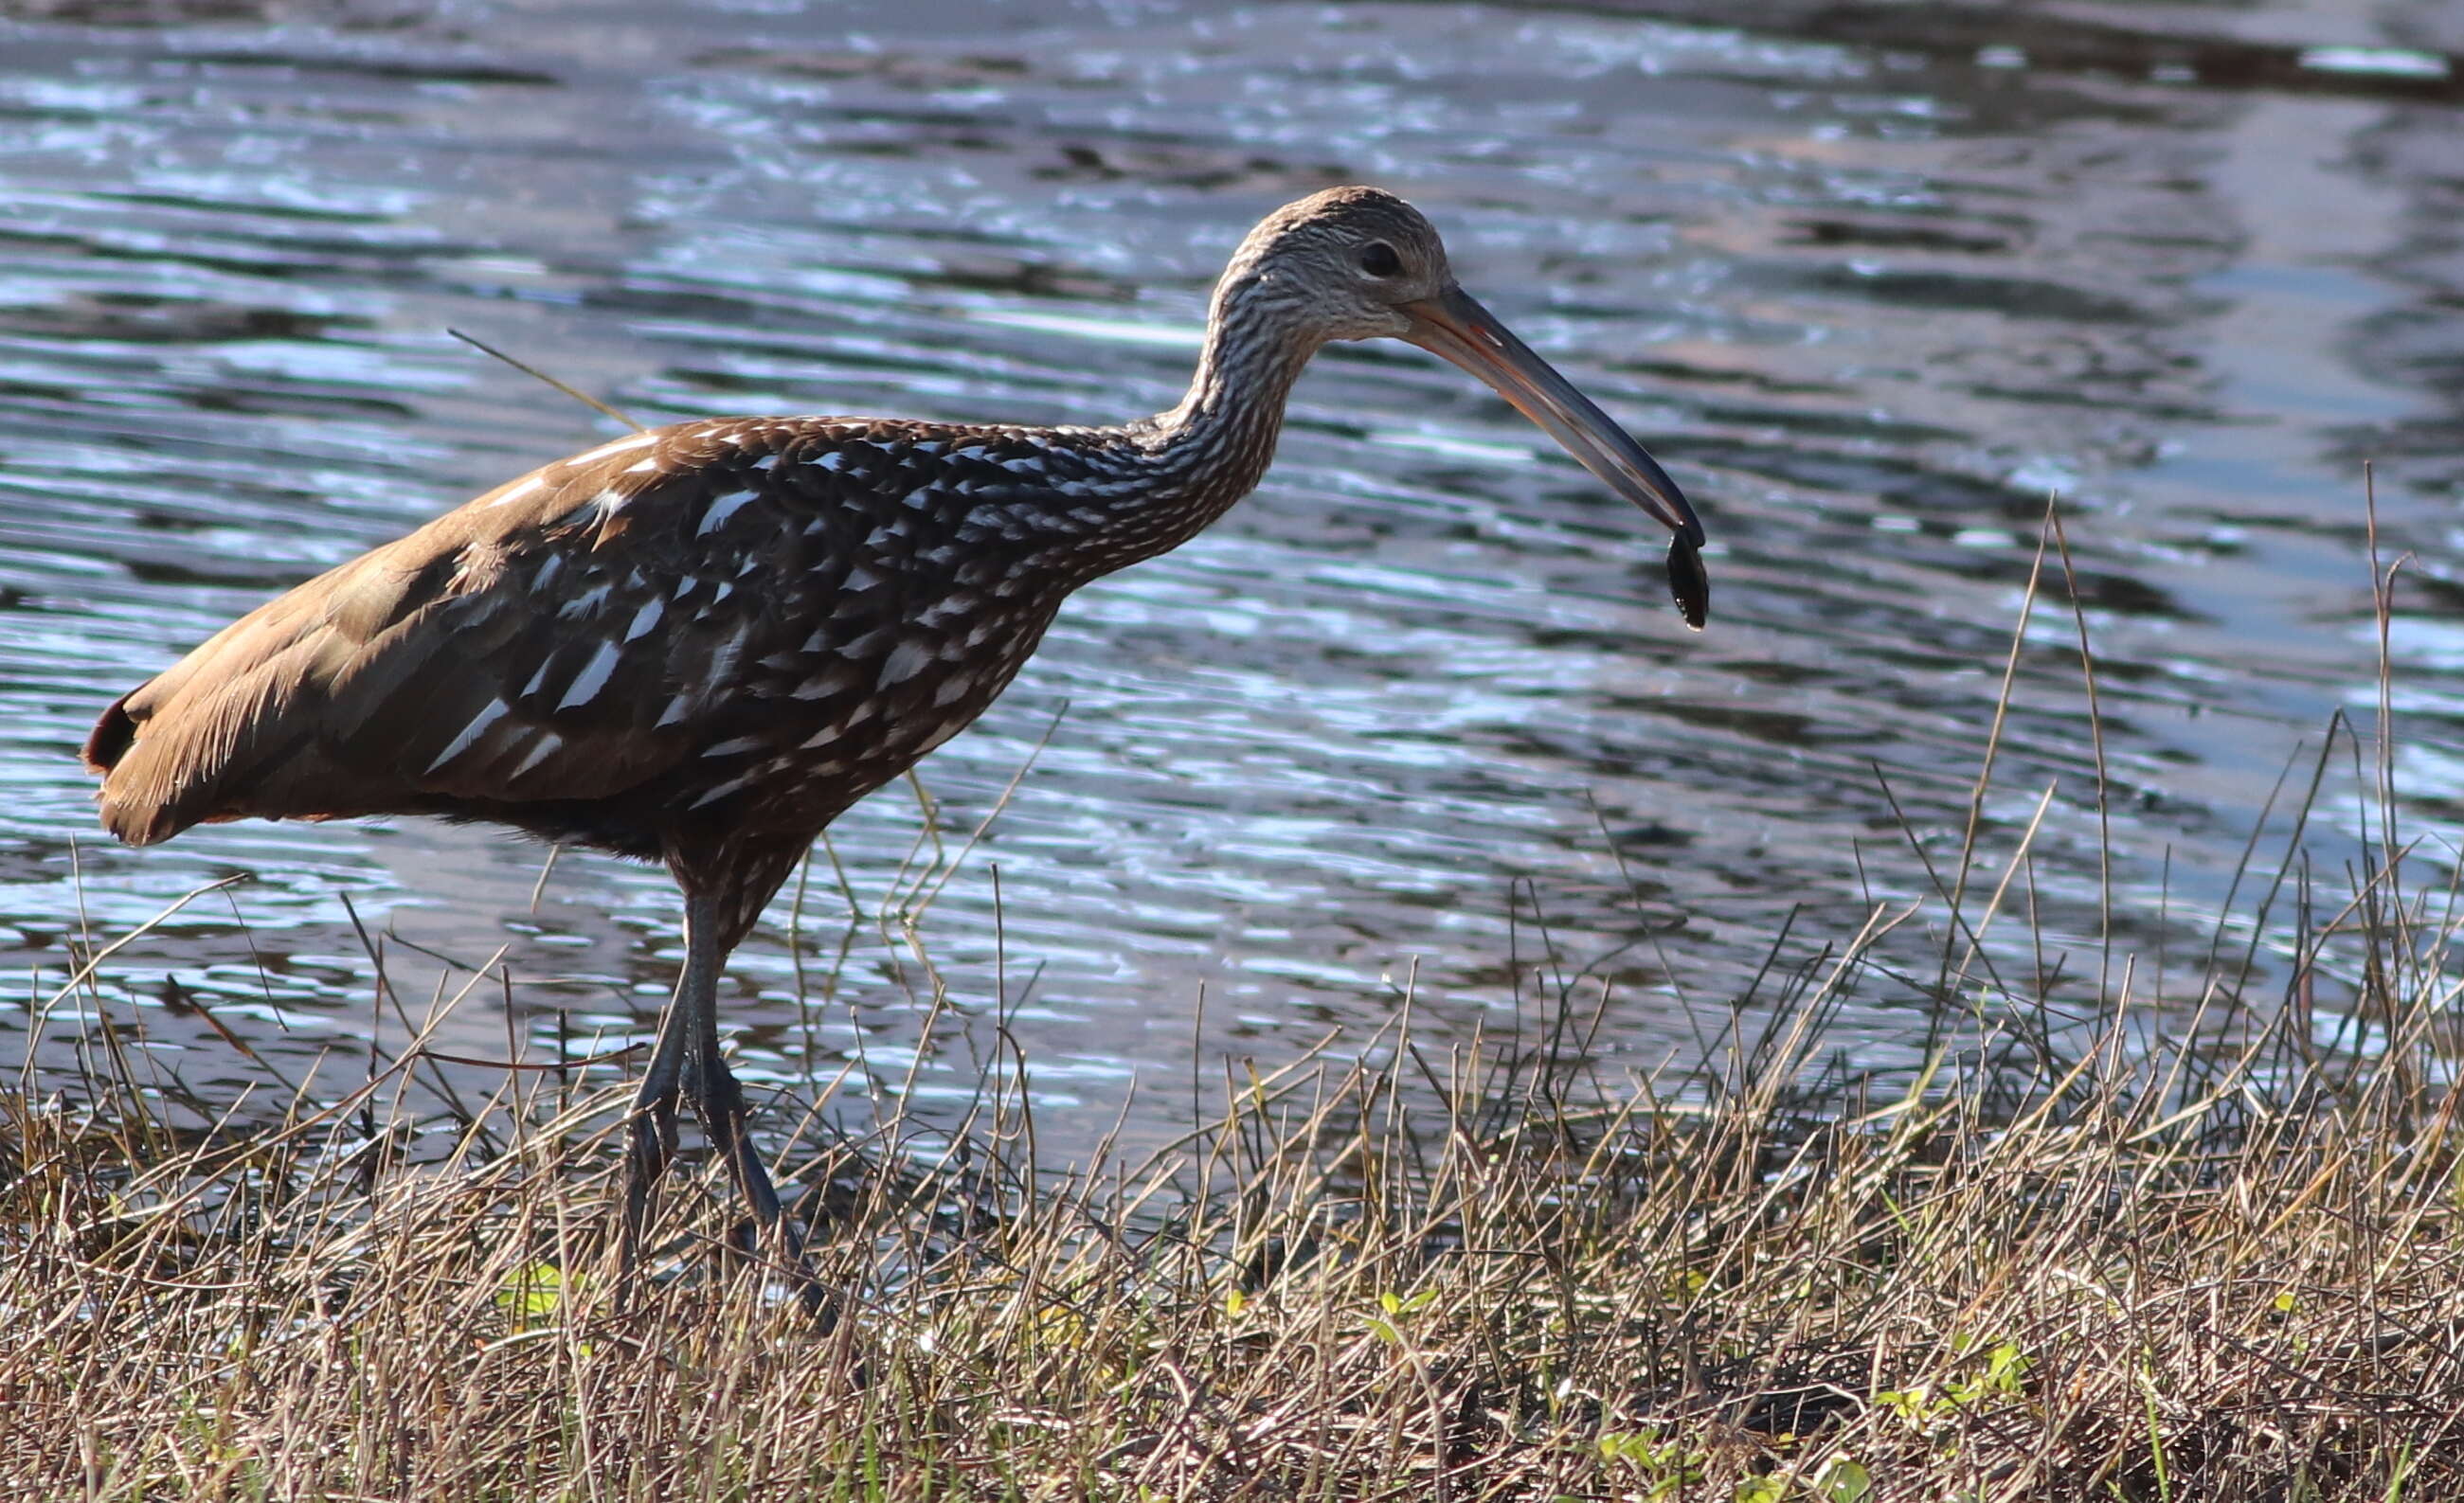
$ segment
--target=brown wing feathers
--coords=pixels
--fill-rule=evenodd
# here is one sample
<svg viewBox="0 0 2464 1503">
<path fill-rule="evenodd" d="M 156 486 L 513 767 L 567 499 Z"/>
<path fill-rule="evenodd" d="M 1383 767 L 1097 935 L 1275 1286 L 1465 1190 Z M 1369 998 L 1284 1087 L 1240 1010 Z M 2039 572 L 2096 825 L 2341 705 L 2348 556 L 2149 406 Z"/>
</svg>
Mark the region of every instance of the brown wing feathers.
<svg viewBox="0 0 2464 1503">
<path fill-rule="evenodd" d="M 619 441 L 527 475 L 258 609 L 105 713 L 87 747 L 89 763 L 104 773 L 103 820 L 122 839 L 151 843 L 205 819 L 407 813 L 493 820 L 633 855 L 689 854 L 756 837 L 795 844 L 975 718 L 1017 671 L 1071 585 L 1134 555 L 1100 546 L 1105 490 L 1087 448 L 1058 450 L 1028 431 L 815 418 L 693 423 Z M 1094 540 L 1098 567 L 1043 554 Z"/>
<path fill-rule="evenodd" d="M 617 445 L 534 472 L 262 606 L 106 710 L 84 749 L 87 765 L 103 773 L 102 822 L 130 843 L 155 843 L 196 822 L 244 817 L 319 817 L 429 808 L 453 799 L 588 798 L 618 791 L 682 754 L 673 738 L 656 733 L 676 671 L 711 668 L 712 645 L 673 632 L 627 653 L 626 632 L 659 614 L 678 561 L 635 558 L 655 530 L 609 526 L 621 507 L 657 501 L 645 492 L 664 472 L 627 469 L 646 446 Z"/>
</svg>

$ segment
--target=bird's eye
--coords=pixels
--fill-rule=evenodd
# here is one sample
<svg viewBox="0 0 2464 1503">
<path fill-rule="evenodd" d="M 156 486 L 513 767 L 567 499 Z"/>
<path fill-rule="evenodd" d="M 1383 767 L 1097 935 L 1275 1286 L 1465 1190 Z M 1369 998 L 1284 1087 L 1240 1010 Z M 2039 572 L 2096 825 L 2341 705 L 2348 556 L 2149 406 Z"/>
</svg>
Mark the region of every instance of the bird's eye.
<svg viewBox="0 0 2464 1503">
<path fill-rule="evenodd" d="M 1399 256 L 1392 246 L 1383 242 L 1374 242 L 1363 249 L 1358 259 L 1363 272 L 1373 277 L 1387 278 L 1398 274 L 1402 269 Z"/>
</svg>

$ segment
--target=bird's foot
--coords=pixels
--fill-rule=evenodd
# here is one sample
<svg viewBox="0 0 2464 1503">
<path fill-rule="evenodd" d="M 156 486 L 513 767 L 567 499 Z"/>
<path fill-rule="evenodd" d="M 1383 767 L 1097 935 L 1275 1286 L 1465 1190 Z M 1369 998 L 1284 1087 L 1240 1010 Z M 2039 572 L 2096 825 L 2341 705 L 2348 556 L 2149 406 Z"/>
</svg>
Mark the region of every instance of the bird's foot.
<svg viewBox="0 0 2464 1503">
<path fill-rule="evenodd" d="M 638 1263 L 642 1241 L 655 1207 L 655 1188 L 677 1151 L 676 1100 L 673 1095 L 638 1101 L 628 1122 L 628 1145 L 625 1182 L 625 1205 L 619 1254 L 620 1294 L 627 1291 Z"/>
<path fill-rule="evenodd" d="M 687 1090 L 710 1138 L 726 1161 L 732 1178 L 752 1212 L 752 1221 L 737 1243 L 739 1252 L 767 1260 L 783 1271 L 796 1287 L 799 1303 L 824 1333 L 838 1322 L 838 1303 L 823 1286 L 806 1256 L 803 1229 L 782 1204 L 749 1130 L 749 1110 L 737 1082 L 722 1062 L 713 1061 L 701 1071 L 688 1071 Z"/>
</svg>

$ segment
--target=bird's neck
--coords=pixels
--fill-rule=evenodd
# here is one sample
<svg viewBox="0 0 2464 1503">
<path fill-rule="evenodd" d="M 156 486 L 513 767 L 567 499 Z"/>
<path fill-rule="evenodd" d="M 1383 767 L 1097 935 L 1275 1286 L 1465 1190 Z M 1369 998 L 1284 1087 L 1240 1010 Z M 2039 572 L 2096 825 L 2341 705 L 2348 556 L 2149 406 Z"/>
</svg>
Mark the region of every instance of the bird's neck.
<svg viewBox="0 0 2464 1503">
<path fill-rule="evenodd" d="M 1074 510 L 1067 526 L 1075 534 L 1049 562 L 1083 580 L 1175 548 L 1212 523 L 1258 484 L 1272 460 L 1291 386 L 1318 345 L 1255 284 L 1228 276 L 1215 300 L 1204 347 L 1188 389 L 1178 405 L 1110 432 L 1112 442 L 1099 446 L 1095 505 Z"/>
<path fill-rule="evenodd" d="M 1157 458 L 1193 483 L 1233 490 L 1225 504 L 1255 487 L 1271 461 L 1292 385 L 1317 347 L 1317 341 L 1294 327 L 1280 303 L 1256 282 L 1229 279 L 1212 307 L 1204 347 L 1187 391 L 1179 404 L 1151 421 L 1158 437 Z"/>
</svg>

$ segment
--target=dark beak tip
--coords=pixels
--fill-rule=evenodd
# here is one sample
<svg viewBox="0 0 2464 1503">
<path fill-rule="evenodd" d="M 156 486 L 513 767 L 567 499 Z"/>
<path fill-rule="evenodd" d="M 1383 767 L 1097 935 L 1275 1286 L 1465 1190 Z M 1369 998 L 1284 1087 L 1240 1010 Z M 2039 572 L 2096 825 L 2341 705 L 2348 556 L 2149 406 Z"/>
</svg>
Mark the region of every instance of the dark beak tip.
<svg viewBox="0 0 2464 1503">
<path fill-rule="evenodd" d="M 1461 289 L 1450 284 L 1434 297 L 1402 306 L 1413 325 L 1404 338 L 1466 369 L 1493 388 L 1572 453 L 1589 471 L 1671 531 L 1668 568 L 1673 596 L 1688 627 L 1700 631 L 1708 620 L 1708 584 L 1700 555 L 1706 532 L 1678 485 L 1635 440 Z"/>
</svg>

